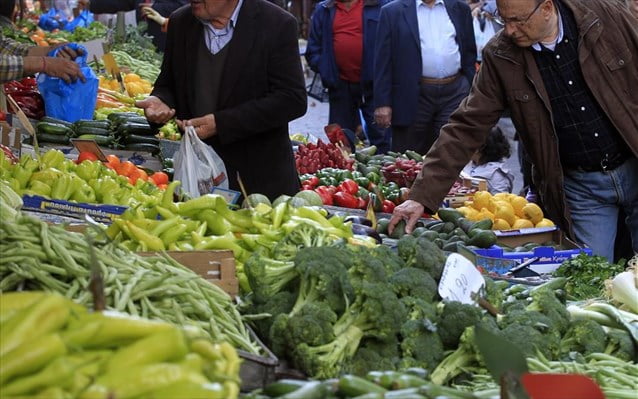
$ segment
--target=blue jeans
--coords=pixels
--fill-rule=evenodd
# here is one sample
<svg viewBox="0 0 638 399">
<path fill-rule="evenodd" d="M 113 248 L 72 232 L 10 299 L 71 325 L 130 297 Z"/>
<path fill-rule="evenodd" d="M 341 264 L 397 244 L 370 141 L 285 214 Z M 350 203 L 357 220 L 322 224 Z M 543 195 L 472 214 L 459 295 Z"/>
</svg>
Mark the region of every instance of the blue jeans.
<svg viewBox="0 0 638 399">
<path fill-rule="evenodd" d="M 632 157 L 615 169 L 607 172 L 587 172 L 576 170 L 565 171 L 564 189 L 567 202 L 570 212 L 576 239 L 590 247 L 594 254 L 606 257 L 611 263 L 614 259 L 614 242 L 616 238 L 619 209 L 623 209 L 626 216 L 626 223 L 631 236 L 632 245 L 634 252 L 638 252 L 638 158 Z"/>
<path fill-rule="evenodd" d="M 390 150 L 391 142 L 391 133 L 390 129 L 382 129 L 375 124 L 373 115 L 374 111 L 374 107 L 372 95 L 372 87 L 366 87 L 362 90 L 362 83 L 355 83 L 339 80 L 336 87 L 329 88 L 329 123 L 338 123 L 342 128 L 346 128 L 355 132 L 358 125 L 363 125 L 365 134 L 370 144 L 377 146 L 377 153 L 384 153 Z M 362 124 L 361 116 L 362 116 L 366 124 Z"/>
</svg>

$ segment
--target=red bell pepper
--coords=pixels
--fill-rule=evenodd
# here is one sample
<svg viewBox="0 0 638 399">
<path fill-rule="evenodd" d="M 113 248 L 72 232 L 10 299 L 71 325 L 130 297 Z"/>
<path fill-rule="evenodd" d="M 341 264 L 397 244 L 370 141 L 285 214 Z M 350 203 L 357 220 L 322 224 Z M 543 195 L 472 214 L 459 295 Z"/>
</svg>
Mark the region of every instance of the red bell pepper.
<svg viewBox="0 0 638 399">
<path fill-rule="evenodd" d="M 359 187 L 357 183 L 354 180 L 350 179 L 345 179 L 339 186 L 339 190 L 354 195 L 358 193 Z"/>
<path fill-rule="evenodd" d="M 388 200 L 383 200 L 382 203 L 382 212 L 387 213 L 392 213 L 396 205 L 392 201 Z"/>
<path fill-rule="evenodd" d="M 333 195 L 333 199 L 337 206 L 348 208 L 357 208 L 359 203 L 356 197 L 349 193 L 345 192 L 338 192 Z"/>
<path fill-rule="evenodd" d="M 324 205 L 331 205 L 333 204 L 333 200 L 332 193 L 331 194 L 326 186 L 321 186 L 319 187 L 318 187 L 314 190 L 321 198 Z"/>
</svg>

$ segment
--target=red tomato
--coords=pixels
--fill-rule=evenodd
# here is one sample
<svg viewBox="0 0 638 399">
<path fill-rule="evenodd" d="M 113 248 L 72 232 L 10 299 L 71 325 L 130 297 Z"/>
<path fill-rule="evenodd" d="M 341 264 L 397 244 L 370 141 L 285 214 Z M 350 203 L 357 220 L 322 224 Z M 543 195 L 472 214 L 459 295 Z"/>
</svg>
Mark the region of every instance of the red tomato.
<svg viewBox="0 0 638 399">
<path fill-rule="evenodd" d="M 106 155 L 107 163 L 110 164 L 115 168 L 121 163 L 120 158 L 113 154 Z"/>
<path fill-rule="evenodd" d="M 98 157 L 94 154 L 93 153 L 84 151 L 85 152 L 80 152 L 78 156 L 77 161 L 78 164 L 84 161 L 85 160 L 95 161 L 98 160 Z"/>
<path fill-rule="evenodd" d="M 150 177 L 158 186 L 164 184 L 168 184 L 169 179 L 168 175 L 164 172 L 159 171 L 161 172 L 156 172 L 151 175 Z"/>
<path fill-rule="evenodd" d="M 116 170 L 119 175 L 126 176 L 128 177 L 138 169 L 136 165 L 129 161 L 127 161 L 120 163 L 116 168 Z"/>
</svg>

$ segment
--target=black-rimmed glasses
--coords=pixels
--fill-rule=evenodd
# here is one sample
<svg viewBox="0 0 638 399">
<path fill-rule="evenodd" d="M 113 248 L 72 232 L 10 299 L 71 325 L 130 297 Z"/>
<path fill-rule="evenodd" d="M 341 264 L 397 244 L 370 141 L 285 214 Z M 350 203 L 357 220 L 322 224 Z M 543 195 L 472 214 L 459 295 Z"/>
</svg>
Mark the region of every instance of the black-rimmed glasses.
<svg viewBox="0 0 638 399">
<path fill-rule="evenodd" d="M 512 24 L 519 26 L 524 26 L 540 7 L 547 0 L 544 0 L 539 2 L 529 15 L 525 19 L 517 18 L 507 19 L 500 16 L 498 9 L 496 11 L 494 16 L 494 20 L 501 25 Z"/>
</svg>

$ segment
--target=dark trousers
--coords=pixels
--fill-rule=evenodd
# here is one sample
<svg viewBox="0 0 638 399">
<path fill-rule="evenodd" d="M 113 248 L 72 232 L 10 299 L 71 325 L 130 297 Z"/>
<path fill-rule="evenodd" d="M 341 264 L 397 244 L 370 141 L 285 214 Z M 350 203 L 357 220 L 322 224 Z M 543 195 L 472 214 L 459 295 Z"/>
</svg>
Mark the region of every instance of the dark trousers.
<svg viewBox="0 0 638 399">
<path fill-rule="evenodd" d="M 415 119 L 411 126 L 392 126 L 392 150 L 401 153 L 407 150 L 412 150 L 425 155 L 438 137 L 441 127 L 447 123 L 450 116 L 469 93 L 470 83 L 465 76 L 461 76 L 449 84 L 420 84 L 420 92 Z"/>
<path fill-rule="evenodd" d="M 361 83 L 353 83 L 340 80 L 336 87 L 329 88 L 329 123 L 338 123 L 342 128 L 346 128 L 356 132 L 358 125 L 363 125 L 364 131 L 369 142 L 377 147 L 377 153 L 384 153 L 390 150 L 392 133 L 390 129 L 381 129 L 374 123 L 374 106 L 372 96 L 372 86 L 362 89 Z M 361 116 L 363 117 L 364 124 L 362 123 Z"/>
</svg>

